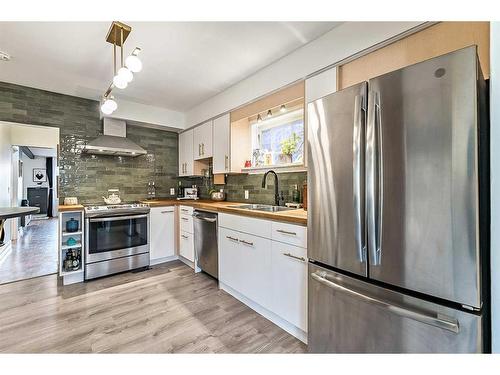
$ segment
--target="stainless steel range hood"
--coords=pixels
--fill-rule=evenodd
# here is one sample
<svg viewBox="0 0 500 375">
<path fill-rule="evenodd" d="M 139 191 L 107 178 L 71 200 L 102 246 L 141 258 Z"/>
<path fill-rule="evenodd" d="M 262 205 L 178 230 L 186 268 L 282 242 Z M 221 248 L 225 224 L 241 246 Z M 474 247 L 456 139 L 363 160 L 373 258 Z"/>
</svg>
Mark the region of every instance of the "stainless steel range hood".
<svg viewBox="0 0 500 375">
<path fill-rule="evenodd" d="M 126 121 L 109 118 L 104 118 L 103 122 L 104 126 L 103 130 L 104 134 L 91 141 L 84 147 L 83 152 L 90 154 L 103 155 L 112 155 L 136 157 L 137 156 L 146 154 L 148 152 L 132 141 L 126 138 Z"/>
</svg>

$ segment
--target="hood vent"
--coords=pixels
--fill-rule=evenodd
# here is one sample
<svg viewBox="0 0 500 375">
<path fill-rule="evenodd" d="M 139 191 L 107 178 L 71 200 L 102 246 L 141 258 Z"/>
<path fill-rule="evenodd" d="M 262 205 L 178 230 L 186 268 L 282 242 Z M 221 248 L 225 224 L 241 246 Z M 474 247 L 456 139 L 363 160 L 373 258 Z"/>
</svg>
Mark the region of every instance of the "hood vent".
<svg viewBox="0 0 500 375">
<path fill-rule="evenodd" d="M 140 155 L 144 155 L 148 152 L 132 141 L 126 138 L 126 121 L 109 118 L 104 118 L 103 122 L 105 126 L 103 130 L 104 134 L 91 141 L 84 147 L 83 152 L 90 154 L 103 155 L 111 155 L 135 157 Z"/>
</svg>

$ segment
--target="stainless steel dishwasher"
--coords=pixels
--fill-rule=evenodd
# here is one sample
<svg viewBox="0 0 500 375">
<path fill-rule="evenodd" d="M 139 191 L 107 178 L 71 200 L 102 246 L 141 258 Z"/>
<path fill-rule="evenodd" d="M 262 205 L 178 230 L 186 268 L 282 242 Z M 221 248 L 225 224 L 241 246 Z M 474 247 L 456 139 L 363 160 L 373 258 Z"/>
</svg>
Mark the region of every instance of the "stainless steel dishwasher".
<svg viewBox="0 0 500 375">
<path fill-rule="evenodd" d="M 193 214 L 194 232 L 194 245 L 196 262 L 198 267 L 208 274 L 217 279 L 218 279 L 218 232 L 217 234 L 218 228 L 217 221 L 218 215 L 215 213 L 197 210 L 195 210 Z"/>
</svg>

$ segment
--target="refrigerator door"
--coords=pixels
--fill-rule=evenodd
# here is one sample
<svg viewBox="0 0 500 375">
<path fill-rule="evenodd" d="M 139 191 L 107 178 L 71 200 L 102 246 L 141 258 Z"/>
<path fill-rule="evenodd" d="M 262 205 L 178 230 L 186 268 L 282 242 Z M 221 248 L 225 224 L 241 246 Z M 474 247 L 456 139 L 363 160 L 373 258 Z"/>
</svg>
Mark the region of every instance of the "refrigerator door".
<svg viewBox="0 0 500 375">
<path fill-rule="evenodd" d="M 367 82 L 364 82 L 314 101 L 308 105 L 308 245 L 308 257 L 322 263 L 364 276 L 367 272 L 364 215 L 364 137 Z"/>
<path fill-rule="evenodd" d="M 366 157 L 368 249 L 370 261 L 369 274 L 370 278 L 407 289 L 477 308 L 481 307 L 478 201 L 478 180 L 477 67 L 475 47 L 470 47 L 405 68 L 370 80 L 367 131 Z"/>
<path fill-rule="evenodd" d="M 472 353 L 481 352 L 483 347 L 482 336 L 482 316 L 456 310 L 398 293 L 337 273 L 309 264 L 309 299 L 308 350 L 313 353 Z"/>
</svg>

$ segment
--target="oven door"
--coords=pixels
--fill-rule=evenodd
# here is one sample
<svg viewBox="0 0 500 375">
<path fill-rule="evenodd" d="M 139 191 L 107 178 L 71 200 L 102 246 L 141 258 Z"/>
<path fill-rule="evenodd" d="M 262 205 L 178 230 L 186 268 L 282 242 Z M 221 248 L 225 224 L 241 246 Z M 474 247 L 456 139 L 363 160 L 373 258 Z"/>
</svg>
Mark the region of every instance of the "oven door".
<svg viewBox="0 0 500 375">
<path fill-rule="evenodd" d="M 149 215 L 146 214 L 125 216 L 86 218 L 86 263 L 91 263 L 133 255 L 149 252 Z"/>
</svg>

